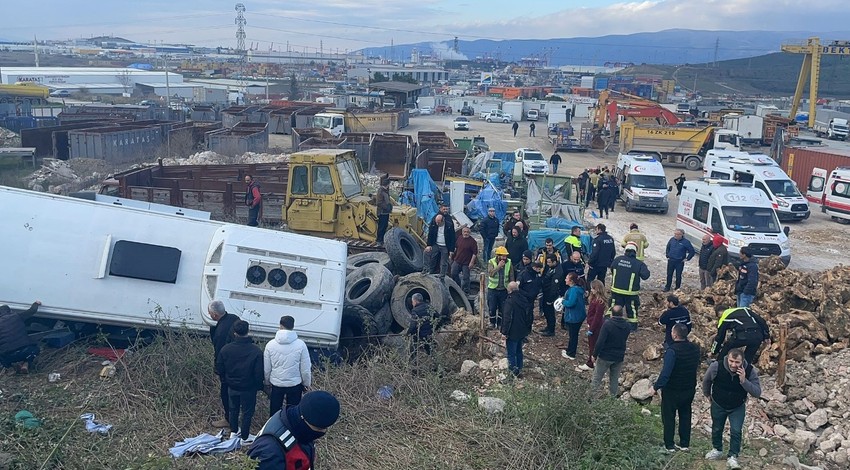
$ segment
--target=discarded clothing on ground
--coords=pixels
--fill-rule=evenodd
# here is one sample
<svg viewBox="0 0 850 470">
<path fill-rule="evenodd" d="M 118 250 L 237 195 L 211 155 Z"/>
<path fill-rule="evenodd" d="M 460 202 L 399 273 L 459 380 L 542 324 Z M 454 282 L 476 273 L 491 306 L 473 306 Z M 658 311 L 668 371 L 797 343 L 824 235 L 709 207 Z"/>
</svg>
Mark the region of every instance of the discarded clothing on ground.
<svg viewBox="0 0 850 470">
<path fill-rule="evenodd" d="M 214 455 L 221 454 L 238 450 L 241 446 L 241 439 L 237 436 L 233 438 L 223 439 L 224 431 L 220 431 L 217 435 L 212 435 L 205 433 L 195 437 L 185 439 L 181 442 L 175 442 L 174 447 L 170 448 L 169 451 L 173 458 L 178 458 L 186 455 L 199 454 Z"/>
<path fill-rule="evenodd" d="M 112 427 L 112 425 L 99 423 L 95 421 L 95 417 L 94 413 L 85 413 L 80 416 L 80 420 L 85 420 L 85 424 L 87 432 L 96 433 L 107 434 Z"/>
<path fill-rule="evenodd" d="M 30 429 L 39 428 L 42 424 L 40 420 L 34 417 L 32 413 L 26 410 L 22 410 L 14 415 L 15 423 L 26 428 Z"/>
</svg>

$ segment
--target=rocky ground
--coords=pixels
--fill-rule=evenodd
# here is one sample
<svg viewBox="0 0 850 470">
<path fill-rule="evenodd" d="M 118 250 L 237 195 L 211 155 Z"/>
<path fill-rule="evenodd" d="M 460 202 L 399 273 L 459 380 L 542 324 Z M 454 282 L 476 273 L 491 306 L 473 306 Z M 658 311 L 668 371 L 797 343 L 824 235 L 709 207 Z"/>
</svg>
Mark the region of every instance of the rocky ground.
<svg viewBox="0 0 850 470">
<path fill-rule="evenodd" d="M 0 147 L 21 147 L 21 140 L 19 135 L 5 128 L 0 127 Z"/>
</svg>

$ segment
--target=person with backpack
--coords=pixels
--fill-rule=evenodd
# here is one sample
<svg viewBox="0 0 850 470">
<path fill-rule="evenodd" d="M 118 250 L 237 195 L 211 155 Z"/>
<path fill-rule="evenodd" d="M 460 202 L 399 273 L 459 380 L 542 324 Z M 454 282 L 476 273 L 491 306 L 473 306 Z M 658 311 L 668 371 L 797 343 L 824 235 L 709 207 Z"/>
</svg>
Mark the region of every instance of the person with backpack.
<svg viewBox="0 0 850 470">
<path fill-rule="evenodd" d="M 720 359 L 727 354 L 732 348 L 744 349 L 745 358 L 748 363 L 753 363 L 761 344 L 766 341 L 769 346 L 771 339 L 769 328 L 764 319 L 748 307 L 734 307 L 722 311 L 718 324 L 718 331 L 710 351 Z M 727 341 L 726 336 L 731 331 L 731 339 Z M 719 305 L 716 310 L 723 310 Z"/>
<path fill-rule="evenodd" d="M 732 469 L 741 469 L 738 458 L 741 449 L 742 433 L 746 412 L 746 402 L 749 394 L 758 399 L 762 392 L 758 370 L 749 362 L 745 360 L 741 350 L 732 348 L 727 355 L 711 363 L 705 373 L 702 383 L 703 394 L 710 402 L 710 410 L 712 421 L 712 449 L 704 456 L 708 460 L 719 460 L 723 458 L 723 434 L 727 419 L 730 427 L 730 445 L 727 457 L 727 468 Z"/>
<path fill-rule="evenodd" d="M 315 391 L 305 394 L 298 405 L 279 411 L 270 417 L 264 425 L 248 451 L 248 457 L 258 461 L 257 470 L 305 470 L 314 468 L 316 456 L 315 441 L 325 435 L 330 427 L 338 420 L 340 412 L 340 404 L 336 397 L 325 391 Z"/>
<path fill-rule="evenodd" d="M 515 377 L 520 378 L 523 365 L 523 345 L 532 328 L 533 318 L 529 308 L 530 303 L 520 290 L 517 282 L 510 282 L 507 287 L 508 295 L 504 305 L 502 324 L 500 330 L 506 345 L 509 370 Z"/>
<path fill-rule="evenodd" d="M 567 292 L 562 302 L 564 322 L 567 326 L 568 334 L 568 340 L 566 348 L 560 352 L 563 358 L 570 360 L 575 360 L 581 327 L 586 317 L 585 290 L 577 285 L 577 278 L 574 273 L 570 273 L 566 278 Z"/>
</svg>

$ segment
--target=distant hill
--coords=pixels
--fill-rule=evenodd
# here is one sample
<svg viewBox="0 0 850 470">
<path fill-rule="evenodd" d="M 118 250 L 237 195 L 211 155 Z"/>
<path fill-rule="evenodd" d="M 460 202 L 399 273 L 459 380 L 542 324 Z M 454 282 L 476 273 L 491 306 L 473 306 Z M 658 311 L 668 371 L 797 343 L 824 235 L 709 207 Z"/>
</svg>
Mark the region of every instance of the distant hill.
<svg viewBox="0 0 850 470">
<path fill-rule="evenodd" d="M 824 39 L 850 39 L 850 32 L 772 31 L 716 31 L 671 29 L 657 32 L 587 37 L 544 39 L 531 39 L 458 41 L 458 53 L 453 52 L 451 41 L 427 42 L 362 49 L 364 53 L 371 56 L 381 56 L 397 60 L 409 60 L 412 50 L 416 49 L 421 53 L 432 53 L 445 59 L 474 59 L 485 55 L 509 62 L 515 62 L 524 57 L 550 55 L 550 65 L 602 65 L 607 62 L 622 62 L 660 64 L 695 64 L 715 61 L 715 46 L 718 61 L 759 56 L 779 51 L 781 43 L 802 41 L 809 36 L 818 36 Z"/>
<path fill-rule="evenodd" d="M 637 66 L 624 70 L 622 74 L 650 74 L 661 75 L 667 79 L 675 79 L 678 85 L 692 91 L 696 78 L 696 89 L 703 94 L 722 94 L 788 96 L 794 93 L 803 58 L 802 54 L 774 53 L 750 58 L 720 61 L 716 64 L 702 64 L 682 66 L 648 65 Z M 837 56 L 822 56 L 819 89 L 819 97 L 828 97 L 842 99 L 850 98 L 850 61 Z"/>
</svg>

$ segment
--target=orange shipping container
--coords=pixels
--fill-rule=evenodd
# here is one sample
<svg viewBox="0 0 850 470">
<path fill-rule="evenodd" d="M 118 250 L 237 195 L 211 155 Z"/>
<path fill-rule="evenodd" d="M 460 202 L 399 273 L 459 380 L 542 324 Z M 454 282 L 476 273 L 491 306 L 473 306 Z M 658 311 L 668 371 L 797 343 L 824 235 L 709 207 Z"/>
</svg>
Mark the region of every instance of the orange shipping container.
<svg viewBox="0 0 850 470">
<path fill-rule="evenodd" d="M 805 195 L 813 169 L 818 168 L 824 169 L 830 172 L 834 169 L 841 166 L 850 166 L 850 153 L 834 153 L 836 149 L 831 149 L 825 148 L 816 150 L 809 147 L 785 147 L 780 165 L 783 170 L 797 185 L 799 190 Z"/>
</svg>

